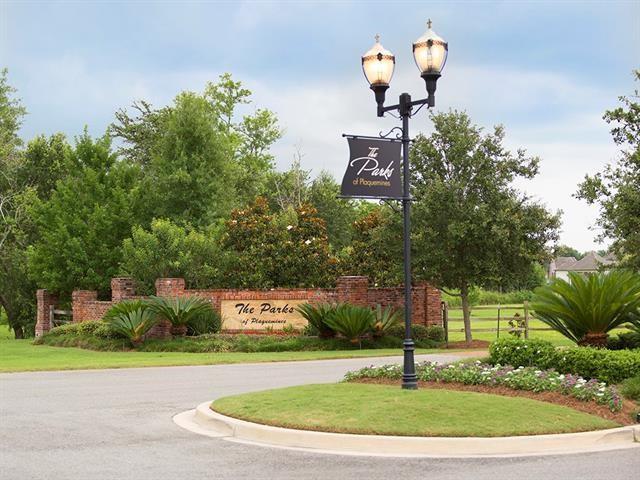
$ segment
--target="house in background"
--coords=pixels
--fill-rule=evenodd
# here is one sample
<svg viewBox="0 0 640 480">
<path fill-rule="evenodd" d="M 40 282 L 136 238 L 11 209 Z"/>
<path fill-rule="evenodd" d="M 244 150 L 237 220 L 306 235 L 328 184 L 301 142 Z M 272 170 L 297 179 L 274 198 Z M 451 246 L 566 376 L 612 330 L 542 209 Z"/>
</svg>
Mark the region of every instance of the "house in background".
<svg viewBox="0 0 640 480">
<path fill-rule="evenodd" d="M 607 271 L 607 267 L 615 264 L 615 259 L 611 254 L 602 256 L 592 250 L 586 254 L 583 258 L 579 260 L 574 257 L 557 257 L 550 263 L 548 275 L 550 279 L 559 278 L 567 281 L 569 272 L 574 272 L 584 274 L 588 274 L 595 273 L 599 271 Z"/>
</svg>

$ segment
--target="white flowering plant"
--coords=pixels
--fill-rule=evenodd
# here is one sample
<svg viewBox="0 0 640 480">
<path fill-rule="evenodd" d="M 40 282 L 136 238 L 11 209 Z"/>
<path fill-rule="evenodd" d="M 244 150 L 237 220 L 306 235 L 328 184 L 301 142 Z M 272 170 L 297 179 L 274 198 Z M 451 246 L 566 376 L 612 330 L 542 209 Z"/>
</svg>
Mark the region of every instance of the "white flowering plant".
<svg viewBox="0 0 640 480">
<path fill-rule="evenodd" d="M 543 370 L 532 367 L 517 367 L 485 364 L 478 361 L 474 363 L 457 363 L 445 365 L 428 362 L 416 364 L 416 372 L 419 380 L 431 382 L 452 383 L 461 383 L 467 385 L 502 386 L 517 390 L 523 390 L 535 392 L 555 392 L 573 397 L 583 401 L 591 401 L 608 406 L 612 412 L 620 411 L 622 407 L 622 399 L 616 388 L 608 385 L 595 379 L 587 380 L 579 376 L 559 373 L 553 369 Z M 357 371 L 348 372 L 345 376 L 345 381 L 353 381 L 363 379 L 387 379 L 400 380 L 402 376 L 402 367 L 398 365 L 383 365 L 381 366 L 369 366 Z"/>
</svg>

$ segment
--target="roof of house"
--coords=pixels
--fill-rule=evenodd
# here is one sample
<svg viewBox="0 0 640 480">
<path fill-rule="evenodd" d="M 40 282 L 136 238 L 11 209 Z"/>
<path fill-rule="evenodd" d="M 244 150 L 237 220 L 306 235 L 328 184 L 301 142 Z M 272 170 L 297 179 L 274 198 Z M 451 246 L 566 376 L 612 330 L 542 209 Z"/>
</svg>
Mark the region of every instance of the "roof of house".
<svg viewBox="0 0 640 480">
<path fill-rule="evenodd" d="M 557 257 L 554 261 L 555 265 L 555 269 L 558 270 L 558 269 L 563 270 L 568 266 L 578 261 L 577 260 L 576 258 L 572 256 L 568 256 L 570 257 Z"/>
<path fill-rule="evenodd" d="M 556 262 L 556 270 L 573 271 L 596 271 L 601 267 L 599 266 L 614 264 L 614 259 L 609 254 L 607 257 L 603 257 L 592 251 L 586 254 L 582 259 L 566 264 L 562 267 L 558 267 Z M 560 257 L 564 259 L 568 257 Z"/>
</svg>

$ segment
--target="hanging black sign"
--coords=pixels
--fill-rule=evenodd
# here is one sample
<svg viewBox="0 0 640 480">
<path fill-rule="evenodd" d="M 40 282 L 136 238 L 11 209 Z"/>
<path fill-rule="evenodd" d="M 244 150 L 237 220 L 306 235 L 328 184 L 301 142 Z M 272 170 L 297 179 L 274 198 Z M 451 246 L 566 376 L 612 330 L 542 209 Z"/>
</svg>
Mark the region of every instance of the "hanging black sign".
<svg viewBox="0 0 640 480">
<path fill-rule="evenodd" d="M 402 198 L 402 189 L 400 175 L 401 142 L 367 138 L 352 137 L 348 139 L 350 151 L 350 159 L 341 186 L 341 196 L 359 198 Z"/>
</svg>

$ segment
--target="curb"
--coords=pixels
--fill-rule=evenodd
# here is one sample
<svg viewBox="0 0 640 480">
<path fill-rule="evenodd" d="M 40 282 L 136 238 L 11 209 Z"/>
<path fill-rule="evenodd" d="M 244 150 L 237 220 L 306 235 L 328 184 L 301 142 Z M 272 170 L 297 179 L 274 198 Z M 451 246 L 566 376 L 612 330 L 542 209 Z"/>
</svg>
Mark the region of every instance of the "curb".
<svg viewBox="0 0 640 480">
<path fill-rule="evenodd" d="M 299 430 L 269 426 L 235 419 L 210 410 L 211 401 L 198 405 L 197 409 L 177 414 L 173 419 L 176 424 L 194 433 L 226 440 L 263 446 L 333 454 L 402 457 L 429 457 L 442 458 L 531 456 L 569 454 L 604 451 L 631 448 L 640 448 L 640 425 L 622 427 L 598 431 L 562 434 L 482 438 L 476 437 L 413 437 L 346 434 Z"/>
</svg>

